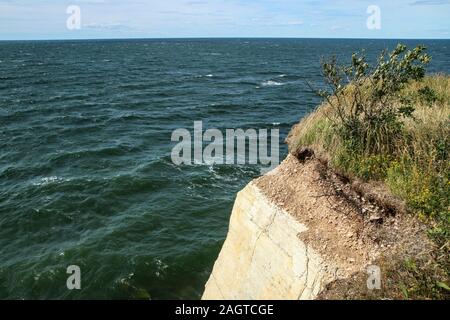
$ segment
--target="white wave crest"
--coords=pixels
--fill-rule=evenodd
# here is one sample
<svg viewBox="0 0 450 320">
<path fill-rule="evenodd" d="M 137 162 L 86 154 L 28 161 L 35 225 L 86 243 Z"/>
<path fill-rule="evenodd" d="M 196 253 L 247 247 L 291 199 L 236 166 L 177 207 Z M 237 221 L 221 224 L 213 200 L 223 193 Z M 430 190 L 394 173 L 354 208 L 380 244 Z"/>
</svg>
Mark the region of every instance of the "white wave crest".
<svg viewBox="0 0 450 320">
<path fill-rule="evenodd" d="M 285 84 L 280 82 L 269 80 L 267 81 L 266 81 L 260 84 L 263 86 L 281 86 Z"/>
</svg>

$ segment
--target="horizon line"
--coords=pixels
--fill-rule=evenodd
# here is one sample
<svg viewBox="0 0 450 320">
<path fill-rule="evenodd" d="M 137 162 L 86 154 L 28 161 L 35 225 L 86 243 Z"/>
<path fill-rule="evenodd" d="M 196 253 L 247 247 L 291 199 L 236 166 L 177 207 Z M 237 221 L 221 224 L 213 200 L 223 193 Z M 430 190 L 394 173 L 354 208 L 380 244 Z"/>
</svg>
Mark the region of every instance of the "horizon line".
<svg viewBox="0 0 450 320">
<path fill-rule="evenodd" d="M 130 37 L 108 38 L 57 38 L 53 39 L 49 38 L 25 39 L 0 39 L 0 42 L 39 41 L 100 41 L 123 40 L 201 40 L 216 39 L 218 40 L 223 39 L 293 39 L 326 40 L 450 40 L 450 38 L 406 38 L 402 37 L 396 38 L 380 38 L 358 37 L 204 37 L 200 36 L 198 37 Z"/>
</svg>

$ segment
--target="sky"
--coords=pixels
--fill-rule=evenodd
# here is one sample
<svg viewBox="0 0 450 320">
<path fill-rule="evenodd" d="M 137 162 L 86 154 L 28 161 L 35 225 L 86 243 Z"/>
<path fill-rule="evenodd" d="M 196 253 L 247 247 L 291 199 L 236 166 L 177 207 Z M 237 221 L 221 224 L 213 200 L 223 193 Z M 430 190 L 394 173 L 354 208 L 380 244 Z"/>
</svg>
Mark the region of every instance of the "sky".
<svg viewBox="0 0 450 320">
<path fill-rule="evenodd" d="M 0 40 L 65 39 L 126 38 L 262 37 L 327 38 L 437 38 L 450 39 L 450 0 L 259 0 L 57 0 L 0 0 Z"/>
</svg>

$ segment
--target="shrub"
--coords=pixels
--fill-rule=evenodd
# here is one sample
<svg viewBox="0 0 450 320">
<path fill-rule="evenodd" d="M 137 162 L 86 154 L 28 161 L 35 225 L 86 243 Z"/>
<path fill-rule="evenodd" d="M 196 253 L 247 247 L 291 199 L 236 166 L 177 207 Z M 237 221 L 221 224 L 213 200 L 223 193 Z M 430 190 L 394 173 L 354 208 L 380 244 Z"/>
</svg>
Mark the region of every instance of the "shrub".
<svg viewBox="0 0 450 320">
<path fill-rule="evenodd" d="M 339 66 L 335 58 L 322 62 L 322 70 L 326 85 L 330 88 L 330 91 L 321 90 L 317 93 L 325 99 L 331 107 L 339 128 L 338 133 L 350 149 L 370 154 L 377 153 L 393 153 L 392 145 L 402 132 L 402 123 L 401 118 L 413 116 L 414 108 L 410 100 L 400 96 L 401 92 L 409 82 L 423 79 L 425 72 L 425 66 L 432 60 L 425 52 L 425 47 L 420 46 L 408 51 L 406 46 L 400 44 L 390 53 L 383 51 L 379 57 L 375 66 L 371 68 L 364 54 L 353 54 L 350 65 Z M 430 101 L 435 98 L 430 90 L 423 89 L 422 95 Z"/>
<path fill-rule="evenodd" d="M 432 106 L 438 99 L 438 98 L 434 90 L 432 90 L 429 86 L 425 86 L 425 87 L 418 90 L 418 94 L 420 99 L 424 102 L 425 102 L 430 106 Z"/>
</svg>

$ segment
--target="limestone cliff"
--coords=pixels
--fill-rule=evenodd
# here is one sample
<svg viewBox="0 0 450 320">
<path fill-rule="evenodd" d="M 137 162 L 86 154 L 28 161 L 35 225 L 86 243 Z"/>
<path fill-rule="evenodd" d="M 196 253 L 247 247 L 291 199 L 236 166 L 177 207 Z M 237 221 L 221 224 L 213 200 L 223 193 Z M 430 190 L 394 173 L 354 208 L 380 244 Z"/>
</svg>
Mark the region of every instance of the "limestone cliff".
<svg viewBox="0 0 450 320">
<path fill-rule="evenodd" d="M 299 239 L 296 235 L 307 230 L 307 226 L 298 222 L 289 214 L 268 200 L 261 191 L 254 183 L 250 183 L 246 188 L 239 193 L 236 202 L 231 219 L 228 236 L 206 287 L 203 299 L 261 299 L 284 298 L 288 299 L 311 298 L 318 294 L 323 282 L 329 281 L 334 278 L 334 271 L 327 268 L 321 256 L 310 247 Z"/>
<path fill-rule="evenodd" d="M 385 251 L 393 251 L 401 241 L 395 230 L 402 227 L 402 220 L 390 218 L 383 208 L 367 201 L 353 191 L 350 185 L 329 172 L 318 160 L 308 159 L 301 161 L 290 155 L 279 167 L 266 175 L 251 182 L 237 195 L 230 221 L 228 235 L 205 288 L 202 299 L 315 299 L 327 285 L 340 279 L 347 279 L 358 273 L 365 273 L 367 267 Z"/>
</svg>

